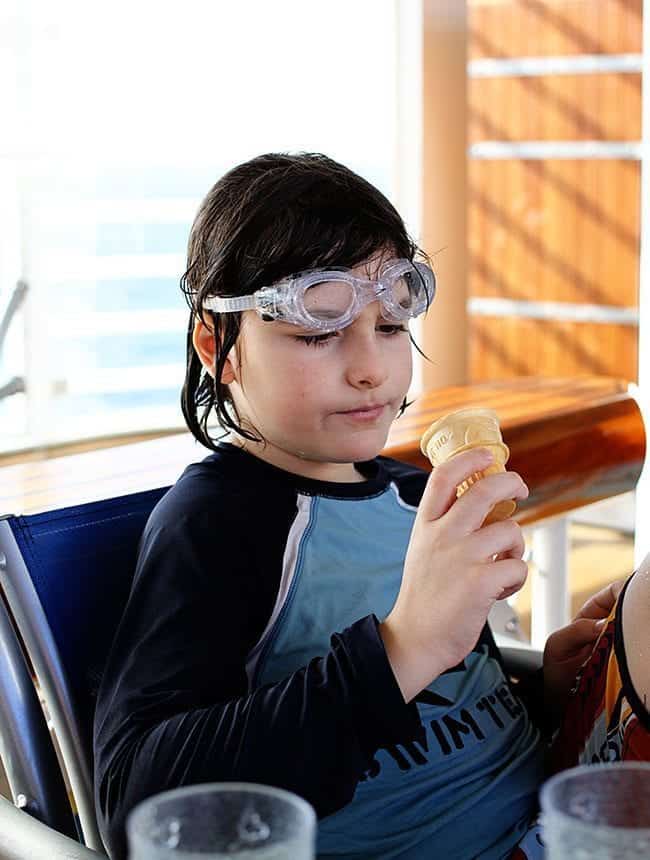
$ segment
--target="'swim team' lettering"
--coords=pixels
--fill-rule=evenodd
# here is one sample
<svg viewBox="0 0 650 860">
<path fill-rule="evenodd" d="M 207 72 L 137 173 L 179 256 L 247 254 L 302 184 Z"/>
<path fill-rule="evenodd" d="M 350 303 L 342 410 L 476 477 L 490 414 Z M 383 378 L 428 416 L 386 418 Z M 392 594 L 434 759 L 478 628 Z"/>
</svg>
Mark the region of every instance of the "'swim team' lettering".
<svg viewBox="0 0 650 860">
<path fill-rule="evenodd" d="M 482 696 L 469 708 L 463 708 L 454 716 L 446 714 L 429 722 L 430 732 L 424 731 L 422 739 L 398 746 L 389 746 L 384 748 L 402 771 L 426 764 L 431 742 L 435 742 L 443 756 L 450 756 L 456 751 L 463 750 L 468 739 L 482 740 L 495 729 L 502 730 L 523 713 L 523 706 L 513 695 L 507 683 L 503 683 L 493 693 Z M 415 698 L 416 702 L 432 705 L 452 705 L 454 703 L 425 689 Z M 378 759 L 373 759 L 370 767 L 361 780 L 376 778 L 382 770 Z"/>
</svg>

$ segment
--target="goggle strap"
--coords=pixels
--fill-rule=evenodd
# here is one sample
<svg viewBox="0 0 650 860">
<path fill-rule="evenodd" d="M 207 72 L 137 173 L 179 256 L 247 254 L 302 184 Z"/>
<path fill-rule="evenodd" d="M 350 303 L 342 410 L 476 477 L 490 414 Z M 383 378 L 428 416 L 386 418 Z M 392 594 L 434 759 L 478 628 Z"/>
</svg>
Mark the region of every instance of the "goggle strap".
<svg viewBox="0 0 650 860">
<path fill-rule="evenodd" d="M 203 306 L 205 309 L 223 313 L 233 312 L 257 308 L 257 300 L 254 294 L 236 297 L 223 297 L 215 296 L 209 297 L 204 301 Z"/>
</svg>

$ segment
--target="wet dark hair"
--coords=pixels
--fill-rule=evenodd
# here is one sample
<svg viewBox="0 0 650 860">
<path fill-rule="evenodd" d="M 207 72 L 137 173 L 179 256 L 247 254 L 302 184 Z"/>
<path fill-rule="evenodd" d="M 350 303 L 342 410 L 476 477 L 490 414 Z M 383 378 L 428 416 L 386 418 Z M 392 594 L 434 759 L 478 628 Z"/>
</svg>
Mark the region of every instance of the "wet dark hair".
<svg viewBox="0 0 650 860">
<path fill-rule="evenodd" d="M 213 408 L 221 425 L 254 442 L 263 440 L 241 426 L 228 387 L 219 382 L 227 357 L 239 334 L 241 313 L 221 314 L 203 310 L 203 301 L 209 296 L 231 297 L 251 294 L 263 286 L 306 269 L 337 266 L 353 267 L 388 249 L 400 258 L 428 260 L 427 255 L 412 241 L 398 212 L 385 196 L 370 183 L 341 164 L 320 153 L 266 153 L 231 169 L 215 183 L 200 205 L 189 235 L 186 270 L 180 284 L 190 309 L 187 337 L 186 373 L 180 402 L 187 426 L 198 441 L 212 449 L 217 447 L 207 428 Z M 204 369 L 193 347 L 192 334 L 198 316 L 214 328 L 216 361 L 214 380 Z"/>
</svg>

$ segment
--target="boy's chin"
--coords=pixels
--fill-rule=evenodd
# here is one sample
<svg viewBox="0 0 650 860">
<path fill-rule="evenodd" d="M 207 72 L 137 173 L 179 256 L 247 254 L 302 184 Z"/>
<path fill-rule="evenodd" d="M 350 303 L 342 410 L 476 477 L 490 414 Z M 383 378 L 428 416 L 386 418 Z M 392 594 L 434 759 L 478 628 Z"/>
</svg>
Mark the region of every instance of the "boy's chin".
<svg viewBox="0 0 650 860">
<path fill-rule="evenodd" d="M 353 439 L 348 440 L 335 452 L 335 456 L 331 459 L 334 462 L 346 463 L 361 462 L 371 460 L 377 456 L 384 450 L 387 439 L 387 434 L 377 434 L 376 439 L 357 440 Z"/>
</svg>

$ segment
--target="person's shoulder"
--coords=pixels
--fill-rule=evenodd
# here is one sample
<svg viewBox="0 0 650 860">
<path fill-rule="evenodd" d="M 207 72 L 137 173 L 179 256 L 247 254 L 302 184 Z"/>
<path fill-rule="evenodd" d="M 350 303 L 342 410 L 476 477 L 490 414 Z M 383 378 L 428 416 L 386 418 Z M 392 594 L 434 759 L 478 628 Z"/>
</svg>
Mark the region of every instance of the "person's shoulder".
<svg viewBox="0 0 650 860">
<path fill-rule="evenodd" d="M 199 461 L 188 465 L 175 483 L 160 500 L 152 512 L 149 522 L 150 526 L 162 526 L 172 531 L 181 525 L 185 528 L 194 524 L 200 526 L 205 523 L 232 522 L 245 516 L 247 520 L 257 511 L 282 504 L 280 499 L 285 497 L 286 504 L 291 504 L 292 496 L 290 489 L 270 480 L 264 468 L 258 468 L 254 458 L 248 457 L 231 446 L 223 446 Z"/>
<path fill-rule="evenodd" d="M 628 582 L 625 590 L 622 613 L 622 627 L 626 662 L 633 687 L 647 711 L 650 711 L 650 661 L 647 657 L 650 653 L 650 554 L 644 560 Z"/>
<path fill-rule="evenodd" d="M 390 481 L 396 485 L 400 498 L 409 505 L 418 506 L 424 490 L 430 472 L 414 465 L 400 461 L 390 457 L 380 456 L 378 459 L 388 475 Z"/>
</svg>

